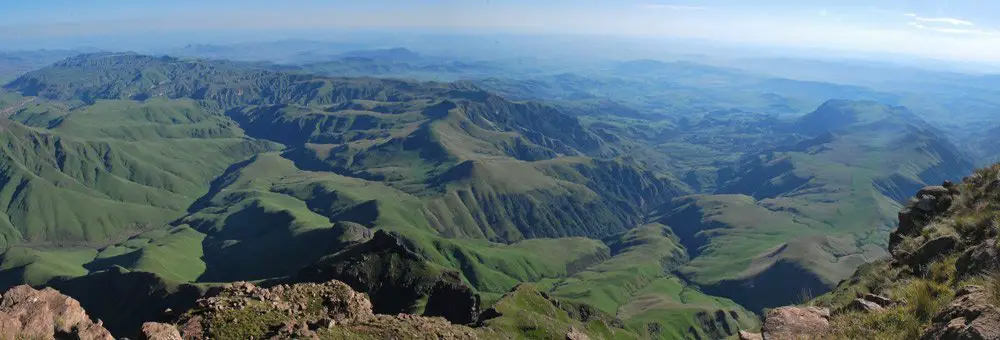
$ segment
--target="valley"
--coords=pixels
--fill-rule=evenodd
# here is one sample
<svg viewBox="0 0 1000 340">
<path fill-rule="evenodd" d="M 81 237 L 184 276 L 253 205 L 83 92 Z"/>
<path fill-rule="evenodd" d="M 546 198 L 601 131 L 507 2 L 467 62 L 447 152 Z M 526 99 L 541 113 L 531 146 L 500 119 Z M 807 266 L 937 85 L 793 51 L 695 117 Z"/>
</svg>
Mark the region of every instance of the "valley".
<svg viewBox="0 0 1000 340">
<path fill-rule="evenodd" d="M 976 117 L 955 130 L 931 118 L 948 100 L 911 108 L 921 95 L 882 88 L 770 77 L 751 71 L 684 62 L 634 61 L 554 67 L 509 61 L 439 60 L 402 49 L 360 51 L 298 63 L 239 61 L 107 52 L 76 55 L 12 78 L 0 96 L 0 281 L 5 288 L 24 283 L 54 287 L 76 298 L 115 334 L 136 334 L 143 317 L 153 318 L 164 309 L 186 310 L 196 297 L 230 282 L 251 281 L 262 286 L 336 279 L 371 297 L 376 313 L 443 316 L 456 323 L 473 324 L 489 308 L 508 310 L 488 326 L 530 338 L 534 330 L 520 316 L 532 307 L 510 302 L 522 294 L 560 300 L 559 327 L 599 322 L 619 338 L 725 338 L 761 326 L 757 314 L 767 308 L 796 303 L 831 290 L 863 264 L 888 257 L 888 237 L 905 202 L 921 187 L 962 178 L 990 159 L 989 138 Z M 476 308 L 471 311 L 440 310 L 441 286 Z M 133 284 L 139 287 L 117 296 L 93 298 L 100 286 Z"/>
</svg>

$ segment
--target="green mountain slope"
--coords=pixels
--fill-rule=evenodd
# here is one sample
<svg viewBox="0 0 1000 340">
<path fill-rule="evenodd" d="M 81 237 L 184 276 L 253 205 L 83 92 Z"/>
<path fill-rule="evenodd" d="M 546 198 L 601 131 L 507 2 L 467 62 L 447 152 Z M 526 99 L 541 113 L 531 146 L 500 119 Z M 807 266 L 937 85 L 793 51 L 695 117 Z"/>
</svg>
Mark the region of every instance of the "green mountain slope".
<svg viewBox="0 0 1000 340">
<path fill-rule="evenodd" d="M 367 277 L 390 277 L 409 281 L 418 272 L 395 272 L 394 267 L 340 264 L 356 257 L 343 256 L 359 248 L 377 230 L 389 231 L 432 268 L 452 270 L 490 303 L 519 283 L 563 279 L 611 257 L 611 250 L 597 238 L 623 233 L 641 221 L 646 210 L 684 192 L 672 179 L 654 174 L 630 162 L 614 158 L 618 146 L 592 132 L 562 108 L 535 103 L 512 102 L 469 85 L 369 79 L 346 79 L 274 72 L 240 64 L 121 54 L 97 54 L 75 57 L 21 77 L 4 87 L 36 101 L 14 110 L 4 125 L 23 134 L 6 134 L 11 146 L 52 135 L 47 148 L 12 148 L 10 164 L 42 164 L 56 169 L 49 183 L 68 176 L 75 187 L 58 182 L 52 187 L 98 197 L 126 207 L 104 207 L 83 199 L 63 206 L 99 216 L 124 215 L 104 224 L 67 225 L 84 234 L 71 239 L 73 248 L 42 247 L 74 234 L 60 229 L 27 238 L 0 257 L 4 283 L 87 282 L 109 270 L 151 272 L 170 282 L 221 282 L 294 278 L 305 266 L 332 261 L 332 268 L 361 268 Z M 20 229 L 49 229 L 37 221 L 12 218 L 10 239 L 20 241 Z M 18 189 L 14 181 L 2 181 L 4 188 L 36 201 L 47 197 L 47 191 Z M 134 327 L 129 317 L 102 311 L 119 327 Z M 427 291 L 421 291 L 407 311 L 420 313 Z M 133 213 L 149 220 L 134 228 L 124 223 Z M 24 170 L 24 177 L 39 176 L 44 166 Z M 162 210 L 155 214 L 132 209 L 129 205 Z M 60 156 L 63 150 L 78 150 L 78 158 Z M 71 216 L 32 208 L 46 216 Z M 379 294 L 373 287 L 357 282 L 368 293 Z M 677 318 L 698 317 L 685 311 Z M 678 288 L 684 284 L 674 281 L 665 285 Z M 59 168 L 65 157 L 71 166 Z M 667 275 L 649 272 L 654 279 Z"/>
<path fill-rule="evenodd" d="M 894 224 L 898 193 L 948 178 L 956 178 L 972 169 L 972 162 L 952 145 L 906 111 L 869 102 L 832 101 L 793 123 L 788 128 L 815 136 L 797 143 L 745 158 L 718 192 L 727 195 L 708 195 L 679 198 L 661 208 L 657 214 L 661 222 L 672 226 L 682 242 L 692 253 L 692 261 L 679 270 L 685 277 L 703 286 L 707 292 L 728 296 L 752 309 L 774 306 L 776 301 L 794 302 L 804 296 L 827 290 L 851 273 L 859 264 L 884 256 L 885 237 Z"/>
<path fill-rule="evenodd" d="M 59 104 L 29 103 L 8 118 L 40 128 L 9 122 L 5 124 L 0 162 L 4 175 L 0 198 L 5 209 L 2 213 L 10 226 L 4 232 L 8 245 L 21 242 L 70 244 L 91 242 L 98 244 L 115 239 L 122 239 L 144 229 L 158 226 L 184 215 L 187 206 L 205 192 L 204 184 L 230 164 L 259 152 L 276 148 L 270 143 L 248 139 L 232 124 L 212 117 L 190 101 L 153 101 L 144 103 L 120 101 L 95 106 L 71 109 Z"/>
<path fill-rule="evenodd" d="M 378 311 L 441 315 L 469 324 L 477 307 L 509 310 L 504 315 L 481 319 L 524 335 L 562 334 L 571 326 L 614 337 L 671 338 L 685 337 L 722 338 L 759 325 L 751 312 L 828 290 L 866 260 L 885 257 L 884 240 L 900 202 L 914 187 L 967 173 L 973 163 L 936 130 L 902 108 L 868 102 L 830 101 L 796 121 L 736 110 L 707 112 L 690 119 L 649 123 L 641 118 L 594 116 L 593 110 L 616 105 L 565 105 L 512 101 L 466 82 L 453 84 L 365 78 L 338 78 L 265 69 L 266 65 L 124 54 L 94 54 L 75 57 L 25 75 L 6 85 L 0 124 L 0 232 L 7 248 L 0 257 L 0 284 L 78 282 L 77 294 L 85 294 L 102 280 L 133 280 L 106 273 L 148 272 L 169 289 L 138 290 L 140 295 L 173 296 L 181 285 L 253 280 L 264 284 L 337 278 L 372 296 Z M 442 310 L 440 289 L 454 289 L 467 310 Z M 557 310 L 530 310 L 519 300 L 549 300 L 548 295 L 564 302 Z M 136 328 L 136 319 L 99 307 L 120 328 Z M 537 316 L 556 328 L 531 329 L 528 324 Z M 730 74 L 687 75 L 703 81 Z"/>
<path fill-rule="evenodd" d="M 752 329 L 757 327 L 757 317 L 730 300 L 706 295 L 670 272 L 688 262 L 688 255 L 668 226 L 652 224 L 638 227 L 611 239 L 608 244 L 612 251 L 612 258 L 589 267 L 567 278 L 552 281 L 550 291 L 552 295 L 564 301 L 589 304 L 601 311 L 616 316 L 633 329 L 637 330 L 647 338 L 675 339 L 688 337 L 697 338 L 723 338 L 735 335 L 741 329 Z"/>
</svg>

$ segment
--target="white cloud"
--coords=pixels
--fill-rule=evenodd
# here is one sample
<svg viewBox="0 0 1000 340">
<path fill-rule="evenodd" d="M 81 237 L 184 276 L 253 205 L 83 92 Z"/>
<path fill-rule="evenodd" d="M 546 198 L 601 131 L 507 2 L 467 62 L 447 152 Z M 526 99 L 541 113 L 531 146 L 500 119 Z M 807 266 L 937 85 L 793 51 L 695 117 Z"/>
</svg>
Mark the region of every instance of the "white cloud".
<svg viewBox="0 0 1000 340">
<path fill-rule="evenodd" d="M 940 23 L 953 25 L 958 26 L 976 26 L 973 22 L 966 20 L 957 18 L 945 17 L 922 17 L 917 14 L 913 13 L 905 13 L 904 16 L 911 17 L 917 22 L 932 23 Z"/>
<path fill-rule="evenodd" d="M 966 20 L 954 18 L 940 17 L 942 18 L 926 18 L 917 16 L 919 17 L 915 17 L 915 20 L 923 22 L 942 23 L 946 23 L 957 26 L 974 26 L 974 23 Z"/>
<path fill-rule="evenodd" d="M 646 4 L 641 6 L 650 9 L 660 9 L 676 11 L 701 11 L 708 10 L 708 7 L 699 6 L 683 5 L 658 4 L 657 4 Z"/>
<path fill-rule="evenodd" d="M 921 30 L 950 34 L 988 36 L 1000 36 L 1000 31 L 989 29 L 984 29 L 970 28 L 977 25 L 970 21 L 962 19 L 946 17 L 922 17 L 913 13 L 906 13 L 903 15 L 913 18 L 909 25 Z"/>
</svg>

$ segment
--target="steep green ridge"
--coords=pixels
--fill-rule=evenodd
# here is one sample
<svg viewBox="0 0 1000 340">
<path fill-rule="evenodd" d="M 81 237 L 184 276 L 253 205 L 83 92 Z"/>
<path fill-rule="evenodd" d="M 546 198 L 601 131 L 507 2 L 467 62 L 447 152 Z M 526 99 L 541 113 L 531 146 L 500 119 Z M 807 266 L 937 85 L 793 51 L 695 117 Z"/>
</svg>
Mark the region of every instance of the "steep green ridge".
<svg viewBox="0 0 1000 340">
<path fill-rule="evenodd" d="M 250 68 L 240 69 L 231 63 L 194 61 L 124 54 L 82 56 L 24 76 L 6 86 L 27 95 L 36 94 L 47 98 L 83 100 L 129 98 L 150 86 L 159 86 L 155 92 L 147 91 L 138 97 L 188 97 L 201 100 L 203 106 L 221 108 L 252 136 L 269 139 L 292 146 L 285 155 L 303 169 L 333 172 L 362 179 L 382 181 L 413 195 L 426 196 L 440 192 L 446 183 L 478 176 L 480 168 L 462 162 L 481 161 L 488 168 L 496 161 L 514 159 L 529 162 L 554 159 L 561 156 L 604 155 L 613 153 L 600 138 L 588 131 L 574 118 L 553 107 L 531 103 L 514 103 L 466 84 L 424 84 L 391 80 L 326 78 L 315 76 L 285 74 Z M 439 229 L 450 235 L 485 236 L 491 240 L 508 242 L 530 237 L 575 236 L 604 236 L 633 226 L 643 209 L 633 193 L 630 202 L 607 202 L 599 195 L 579 195 L 579 186 L 571 196 L 564 190 L 556 196 L 597 198 L 597 202 L 578 201 L 552 202 L 552 206 L 582 206 L 564 217 L 550 213 L 533 216 L 494 219 L 500 222 L 510 221 L 509 225 L 477 225 L 484 235 L 456 231 L 457 217 L 435 212 Z M 553 199 L 552 194 L 543 192 L 531 199 L 501 192 L 512 188 L 483 182 L 478 178 L 469 184 L 473 190 L 494 192 L 466 207 L 461 215 L 494 214 L 493 209 L 508 209 L 502 215 Z M 675 195 L 679 190 L 661 178 L 644 180 L 662 195 Z M 611 163 L 591 163 L 600 166 L 612 166 L 609 170 L 588 171 L 595 174 L 603 171 L 639 171 L 636 176 L 653 177 L 631 166 L 624 170 Z M 601 221 L 604 230 L 584 230 L 581 222 L 589 220 Z M 525 168 L 523 178 L 551 181 L 535 171 Z M 490 181 L 520 180 L 491 175 Z M 555 218 L 574 216 L 565 226 Z M 170 80 L 158 80 L 160 74 L 171 74 Z M 638 193 L 648 188 L 627 188 Z M 58 82 L 71 76 L 75 82 Z M 548 223 L 535 229 L 535 223 Z M 561 188 L 573 185 L 561 182 Z M 495 206 L 491 201 L 506 202 Z"/>
<path fill-rule="evenodd" d="M 232 124 L 213 117 L 191 101 L 168 101 L 159 100 L 142 103 L 129 101 L 103 102 L 99 105 L 75 108 L 56 103 L 29 103 L 10 116 L 11 120 L 23 122 L 39 128 L 34 128 L 11 122 L 5 123 L 0 163 L 4 176 L 0 197 L 4 218 L 12 226 L 3 231 L 8 245 L 24 241 L 42 244 L 92 242 L 98 244 L 111 240 L 125 238 L 141 230 L 158 226 L 183 215 L 188 205 L 205 192 L 204 184 L 230 164 L 259 152 L 275 148 L 274 144 L 248 139 Z"/>
</svg>

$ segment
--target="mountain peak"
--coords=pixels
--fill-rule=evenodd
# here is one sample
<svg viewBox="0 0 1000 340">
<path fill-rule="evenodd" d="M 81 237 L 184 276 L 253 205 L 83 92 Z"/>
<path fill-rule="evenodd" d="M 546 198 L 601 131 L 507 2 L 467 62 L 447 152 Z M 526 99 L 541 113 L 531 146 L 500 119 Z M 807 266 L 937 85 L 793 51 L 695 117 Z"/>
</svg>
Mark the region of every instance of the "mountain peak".
<svg viewBox="0 0 1000 340">
<path fill-rule="evenodd" d="M 904 107 L 886 105 L 872 100 L 858 100 L 833 99 L 827 101 L 814 111 L 799 118 L 795 124 L 798 132 L 810 135 L 818 135 L 823 133 L 847 129 L 867 127 L 866 128 L 890 125 L 926 125 L 923 121 Z"/>
<path fill-rule="evenodd" d="M 413 61 L 423 58 L 420 54 L 406 48 L 400 47 L 394 47 L 396 48 L 383 49 L 365 50 L 353 51 L 342 54 L 341 57 L 347 59 L 355 59 L 359 58 L 364 59 L 398 61 Z"/>
</svg>

